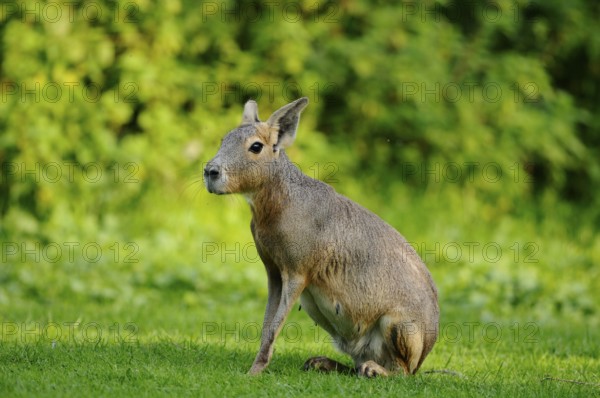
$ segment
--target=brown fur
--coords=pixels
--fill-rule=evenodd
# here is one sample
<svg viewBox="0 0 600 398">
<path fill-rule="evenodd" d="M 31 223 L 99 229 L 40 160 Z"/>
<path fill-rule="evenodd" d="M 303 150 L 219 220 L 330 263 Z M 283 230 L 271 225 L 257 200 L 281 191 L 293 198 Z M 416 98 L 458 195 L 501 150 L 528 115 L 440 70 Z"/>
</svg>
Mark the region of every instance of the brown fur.
<svg viewBox="0 0 600 398">
<path fill-rule="evenodd" d="M 251 229 L 257 249 L 267 271 L 269 292 L 260 349 L 249 373 L 259 374 L 267 365 L 272 355 L 274 341 L 295 301 L 301 297 L 302 306 L 315 322 L 331 334 L 337 347 L 352 356 L 357 374 L 369 377 L 397 372 L 415 374 L 437 339 L 439 313 L 436 288 L 427 269 L 414 250 L 398 232 L 373 213 L 335 192 L 332 187 L 306 176 L 288 160 L 283 149 L 294 141 L 300 113 L 308 101 L 302 98 L 278 110 L 265 122 L 259 122 L 256 102 L 250 101 L 245 105 L 241 126 L 226 135 L 218 153 L 205 167 L 205 181 L 209 191 L 215 193 L 242 193 L 249 202 L 252 213 Z M 307 361 L 305 368 L 317 368 L 323 371 L 348 371 L 346 367 L 322 356 Z M 261 150 L 255 153 L 252 146 L 262 144 Z"/>
</svg>

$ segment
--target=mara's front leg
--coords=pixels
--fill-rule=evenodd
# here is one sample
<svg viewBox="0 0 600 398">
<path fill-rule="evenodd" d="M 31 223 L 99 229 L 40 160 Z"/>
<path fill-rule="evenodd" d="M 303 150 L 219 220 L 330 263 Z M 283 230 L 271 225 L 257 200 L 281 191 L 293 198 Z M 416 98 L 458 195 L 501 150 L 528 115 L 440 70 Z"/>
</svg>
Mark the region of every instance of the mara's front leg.
<svg viewBox="0 0 600 398">
<path fill-rule="evenodd" d="M 299 297 L 306 285 L 306 278 L 296 275 L 289 275 L 285 273 L 280 273 L 280 294 L 279 303 L 275 306 L 276 296 L 271 297 L 271 282 L 269 282 L 269 296 L 262 333 L 260 349 L 248 374 L 259 374 L 268 364 L 271 358 L 273 351 L 273 344 L 282 327 L 285 320 L 295 302 Z"/>
<path fill-rule="evenodd" d="M 268 296 L 263 322 L 263 330 L 265 330 L 266 325 L 272 323 L 274 317 L 278 307 L 281 300 L 282 290 L 282 280 L 280 272 L 276 268 L 272 267 L 267 267 L 268 285 Z"/>
</svg>

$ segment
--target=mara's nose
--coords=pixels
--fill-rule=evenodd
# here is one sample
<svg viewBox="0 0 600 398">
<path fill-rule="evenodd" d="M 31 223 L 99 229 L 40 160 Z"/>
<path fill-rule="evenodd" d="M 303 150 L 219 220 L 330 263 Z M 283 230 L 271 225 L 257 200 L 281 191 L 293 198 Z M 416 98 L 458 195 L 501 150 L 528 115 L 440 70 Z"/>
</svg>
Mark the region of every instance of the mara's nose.
<svg viewBox="0 0 600 398">
<path fill-rule="evenodd" d="M 216 166 L 212 165 L 207 165 L 204 170 L 204 176 L 205 178 L 216 179 L 218 178 L 220 173 L 218 168 Z"/>
</svg>

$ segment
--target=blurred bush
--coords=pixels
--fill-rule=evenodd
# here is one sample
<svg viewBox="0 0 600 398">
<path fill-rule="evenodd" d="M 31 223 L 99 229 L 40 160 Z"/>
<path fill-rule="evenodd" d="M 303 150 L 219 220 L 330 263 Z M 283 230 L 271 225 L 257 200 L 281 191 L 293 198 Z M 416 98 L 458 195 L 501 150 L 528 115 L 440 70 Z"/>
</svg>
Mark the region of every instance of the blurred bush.
<svg viewBox="0 0 600 398">
<path fill-rule="evenodd" d="M 218 256 L 201 259 L 208 243 L 249 242 L 247 210 L 235 200 L 212 199 L 202 190 L 201 165 L 215 154 L 221 136 L 238 123 L 244 100 L 256 98 L 263 116 L 301 95 L 311 97 L 292 156 L 307 174 L 332 182 L 336 188 L 379 212 L 404 232 L 406 228 L 424 241 L 447 239 L 425 220 L 438 219 L 465 230 L 450 237 L 459 240 L 474 235 L 506 240 L 526 223 L 556 225 L 582 232 L 539 235 L 538 243 L 550 236 L 574 240 L 581 233 L 597 254 L 600 165 L 600 122 L 598 117 L 600 60 L 599 6 L 596 2 L 458 1 L 393 2 L 360 0 L 343 2 L 256 2 L 169 0 L 50 2 L 29 0 L 1 3 L 0 16 L 0 131 L 0 233 L 4 246 L 0 282 L 0 303 L 16 296 L 46 298 L 76 293 L 87 299 L 114 300 L 142 296 L 140 288 L 206 291 L 212 287 L 262 278 L 261 268 L 236 261 L 233 272 L 213 270 L 232 260 Z M 548 259 L 519 272 L 510 262 L 494 271 L 490 263 L 482 269 L 465 263 L 460 275 L 494 282 L 499 291 L 483 289 L 482 294 L 492 294 L 509 308 L 520 305 L 532 306 L 554 288 L 547 270 L 559 269 Z M 598 272 L 581 284 L 581 295 L 563 289 L 559 295 L 588 299 Z M 494 226 L 513 216 L 517 221 L 502 234 L 494 235 Z M 586 252 L 573 266 L 583 270 L 597 255 Z M 35 255 L 36 246 L 62 249 L 59 254 Z M 87 244 L 105 254 L 100 259 L 82 250 Z M 470 289 L 453 278 L 441 287 Z M 79 243 L 72 259 L 67 257 L 71 242 Z M 480 297 L 456 297 L 471 303 L 481 303 Z M 415 218 L 396 206 L 414 208 Z M 503 286 L 511 289 L 518 297 L 507 297 Z M 583 303 L 581 313 L 589 314 L 589 305 Z M 535 227 L 523 228 L 535 235 Z"/>
</svg>

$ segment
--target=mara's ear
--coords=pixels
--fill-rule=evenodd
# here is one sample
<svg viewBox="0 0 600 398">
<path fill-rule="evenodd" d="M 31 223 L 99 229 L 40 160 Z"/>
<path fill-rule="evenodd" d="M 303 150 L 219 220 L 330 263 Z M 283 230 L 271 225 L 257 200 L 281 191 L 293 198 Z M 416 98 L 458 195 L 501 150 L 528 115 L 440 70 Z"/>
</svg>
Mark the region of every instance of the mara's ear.
<svg viewBox="0 0 600 398">
<path fill-rule="evenodd" d="M 298 126 L 300 114 L 308 103 L 308 97 L 303 97 L 295 101 L 284 106 L 272 114 L 269 118 L 267 122 L 268 125 L 275 128 L 278 132 L 278 136 L 274 148 L 274 150 L 285 148 L 293 143 L 296 135 L 296 131 Z"/>
<path fill-rule="evenodd" d="M 245 103 L 244 108 L 241 124 L 251 124 L 260 122 L 258 115 L 258 109 L 257 104 L 254 100 L 250 100 Z"/>
</svg>

